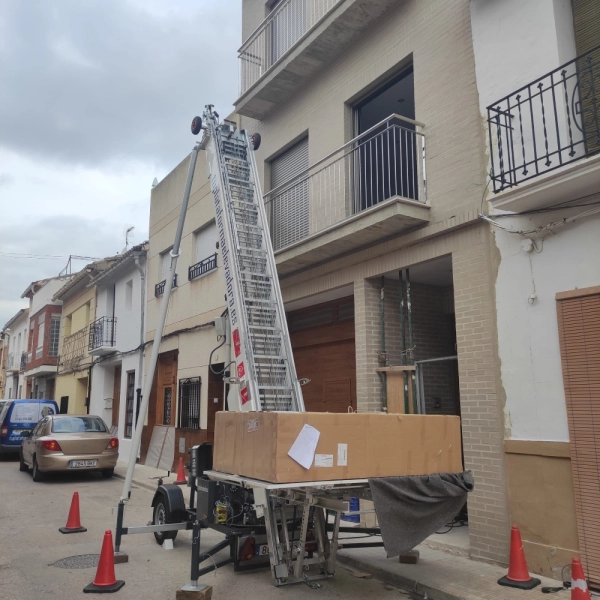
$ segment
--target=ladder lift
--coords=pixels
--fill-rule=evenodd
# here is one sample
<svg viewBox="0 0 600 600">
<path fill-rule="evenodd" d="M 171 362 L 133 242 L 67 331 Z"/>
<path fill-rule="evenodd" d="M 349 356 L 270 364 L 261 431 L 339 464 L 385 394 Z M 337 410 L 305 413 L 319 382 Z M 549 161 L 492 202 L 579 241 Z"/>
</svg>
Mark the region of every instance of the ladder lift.
<svg viewBox="0 0 600 600">
<path fill-rule="evenodd" d="M 139 527 L 123 527 L 124 502 L 128 499 L 133 468 L 127 476 L 119 508 L 115 550 L 120 551 L 121 535 L 153 532 L 158 543 L 175 538 L 178 530 L 192 530 L 191 582 L 182 589 L 201 590 L 198 577 L 224 565 L 233 564 L 235 571 L 270 566 L 275 586 L 303 582 L 313 587 L 319 587 L 315 580 L 333 576 L 338 548 L 382 546 L 382 541 L 347 543 L 339 539 L 340 532 L 360 533 L 362 538 L 380 534 L 379 529 L 341 527 L 341 515 L 349 512 L 350 497 L 371 498 L 367 479 L 311 482 L 294 484 L 275 484 L 212 471 L 212 446 L 204 444 L 190 448 L 189 478 L 190 501 L 187 507 L 180 487 L 160 481 L 153 500 L 153 525 Z M 160 315 L 156 335 L 162 332 L 195 165 L 198 149 L 206 150 L 225 278 L 228 321 L 225 338 L 232 340 L 231 376 L 227 379 L 233 392 L 228 395 L 229 411 L 305 411 L 301 383 L 297 377 L 254 154 L 260 143 L 259 133 L 250 136 L 230 120 L 221 121 L 210 104 L 202 115 L 192 121 L 192 134 L 204 134 L 192 154 L 180 220 L 172 253 L 171 274 L 167 279 L 163 300 L 165 313 Z M 201 530 L 207 528 L 222 532 L 226 539 L 204 552 L 199 551 Z M 150 390 L 145 388 L 139 422 L 143 424 Z M 149 372 L 153 372 L 159 345 L 154 343 Z M 132 446 L 137 449 L 141 436 L 141 425 L 136 431 Z M 212 558 L 224 549 L 230 549 L 228 558 Z"/>
</svg>

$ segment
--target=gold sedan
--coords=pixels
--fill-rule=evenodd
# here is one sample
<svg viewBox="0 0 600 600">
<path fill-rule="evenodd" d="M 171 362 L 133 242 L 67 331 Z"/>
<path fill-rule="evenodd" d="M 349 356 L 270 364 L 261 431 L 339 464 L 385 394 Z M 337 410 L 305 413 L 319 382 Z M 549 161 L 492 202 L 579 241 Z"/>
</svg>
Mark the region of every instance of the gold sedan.
<svg viewBox="0 0 600 600">
<path fill-rule="evenodd" d="M 20 453 L 20 471 L 28 471 L 30 466 L 33 470 L 33 480 L 37 482 L 43 480 L 45 473 L 54 471 L 99 470 L 105 478 L 112 477 L 118 458 L 118 438 L 111 435 L 105 423 L 100 417 L 91 415 L 64 415 L 49 415 L 41 419 L 29 435 L 25 434 Z"/>
</svg>

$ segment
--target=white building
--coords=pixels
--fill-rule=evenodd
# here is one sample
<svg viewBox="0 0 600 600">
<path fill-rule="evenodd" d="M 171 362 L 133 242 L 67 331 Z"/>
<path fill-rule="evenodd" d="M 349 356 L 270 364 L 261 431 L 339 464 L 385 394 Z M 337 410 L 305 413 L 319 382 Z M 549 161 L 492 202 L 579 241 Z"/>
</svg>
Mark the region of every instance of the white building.
<svg viewBox="0 0 600 600">
<path fill-rule="evenodd" d="M 492 251 L 497 268 L 495 287 L 499 353 L 505 432 L 506 465 L 512 522 L 521 525 L 525 550 L 536 571 L 557 576 L 574 553 L 580 552 L 587 577 L 598 585 L 600 581 L 600 548 L 590 540 L 590 532 L 600 529 L 600 490 L 598 486 L 600 441 L 600 154 L 600 4 L 595 0 L 503 0 L 499 1 L 471 0 L 472 33 L 481 116 L 488 131 L 489 175 L 488 204 L 496 244 Z"/>
<path fill-rule="evenodd" d="M 26 390 L 24 373 L 26 362 L 29 325 L 29 309 L 25 308 L 17 312 L 15 316 L 6 323 L 3 330 L 8 337 L 8 345 L 6 366 L 5 399 L 25 398 Z"/>
<path fill-rule="evenodd" d="M 96 320 L 90 325 L 89 340 L 89 352 L 93 359 L 91 391 L 89 413 L 101 416 L 119 437 L 121 456 L 125 457 L 129 455 L 142 384 L 144 330 L 145 316 L 146 262 L 147 244 L 139 244 L 125 252 L 117 262 L 89 282 L 88 288 L 96 287 Z"/>
</svg>

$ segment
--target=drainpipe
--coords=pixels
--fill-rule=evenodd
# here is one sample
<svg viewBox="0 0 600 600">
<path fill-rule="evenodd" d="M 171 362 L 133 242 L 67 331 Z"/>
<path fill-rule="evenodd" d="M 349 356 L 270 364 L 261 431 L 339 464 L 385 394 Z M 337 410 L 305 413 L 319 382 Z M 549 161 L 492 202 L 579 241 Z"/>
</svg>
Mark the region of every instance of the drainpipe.
<svg viewBox="0 0 600 600">
<path fill-rule="evenodd" d="M 140 261 L 141 252 L 134 254 L 135 265 L 140 274 L 141 284 L 141 292 L 140 296 L 141 310 L 140 339 L 139 364 L 138 369 L 137 408 L 136 406 L 134 427 L 137 426 L 137 421 L 141 396 L 141 383 L 143 380 L 143 355 L 144 357 L 143 347 L 145 335 L 145 294 L 146 290 L 145 273 L 145 269 L 141 266 Z"/>
</svg>

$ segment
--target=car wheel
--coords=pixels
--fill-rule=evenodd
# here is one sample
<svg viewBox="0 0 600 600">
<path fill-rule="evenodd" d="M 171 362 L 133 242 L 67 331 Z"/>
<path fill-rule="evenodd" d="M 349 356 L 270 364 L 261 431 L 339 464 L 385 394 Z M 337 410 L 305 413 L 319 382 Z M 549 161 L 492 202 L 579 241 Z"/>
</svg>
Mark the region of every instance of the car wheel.
<svg viewBox="0 0 600 600">
<path fill-rule="evenodd" d="M 19 470 L 22 472 L 27 472 L 29 469 L 28 465 L 25 462 L 23 456 L 23 451 L 21 447 L 20 454 L 20 459 Z"/>
<path fill-rule="evenodd" d="M 34 456 L 33 463 L 33 468 L 32 477 L 34 482 L 39 482 L 43 481 L 44 477 L 44 473 L 40 470 L 37 461 L 37 460 Z"/>
<path fill-rule="evenodd" d="M 103 478 L 110 478 L 113 476 L 114 472 L 114 468 L 109 468 L 105 469 L 102 469 L 101 473 Z"/>
<path fill-rule="evenodd" d="M 171 522 L 171 515 L 166 501 L 163 497 L 159 499 L 154 507 L 153 518 L 153 525 L 163 525 Z M 177 535 L 177 531 L 169 531 L 165 532 L 154 532 L 155 539 L 158 544 L 162 545 L 165 540 L 168 539 L 174 540 Z"/>
</svg>

